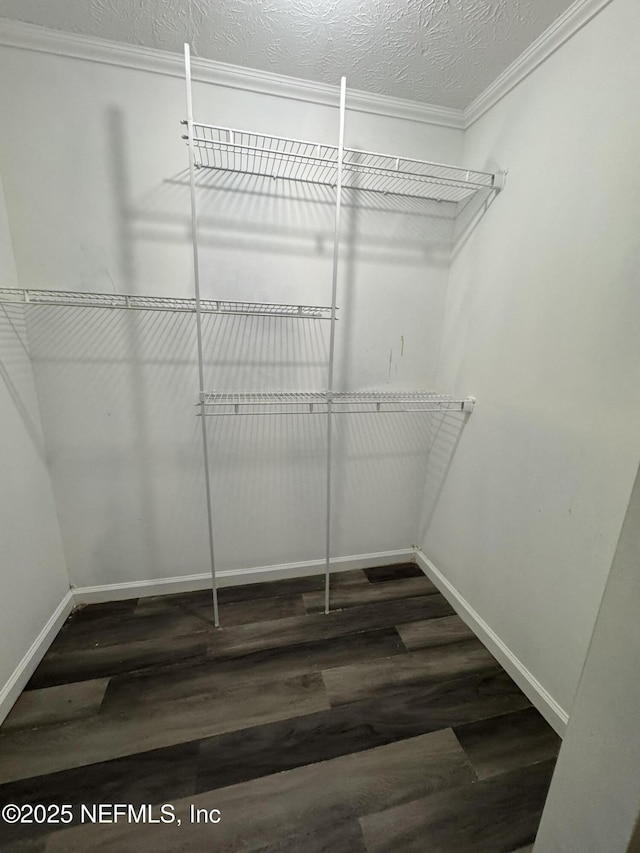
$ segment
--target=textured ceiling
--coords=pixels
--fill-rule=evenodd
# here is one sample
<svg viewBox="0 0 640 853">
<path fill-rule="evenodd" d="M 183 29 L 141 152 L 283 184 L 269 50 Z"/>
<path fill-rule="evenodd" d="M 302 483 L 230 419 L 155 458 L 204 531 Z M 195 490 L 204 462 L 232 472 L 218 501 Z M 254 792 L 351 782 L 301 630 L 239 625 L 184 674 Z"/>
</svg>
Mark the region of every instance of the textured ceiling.
<svg viewBox="0 0 640 853">
<path fill-rule="evenodd" d="M 462 109 L 478 95 L 571 4 L 572 0 L 339 0 L 54 0 L 0 0 L 0 16 L 61 30 L 181 53 L 183 41 L 190 41 L 196 55 L 218 61 L 333 84 L 345 73 L 351 88 Z"/>
</svg>

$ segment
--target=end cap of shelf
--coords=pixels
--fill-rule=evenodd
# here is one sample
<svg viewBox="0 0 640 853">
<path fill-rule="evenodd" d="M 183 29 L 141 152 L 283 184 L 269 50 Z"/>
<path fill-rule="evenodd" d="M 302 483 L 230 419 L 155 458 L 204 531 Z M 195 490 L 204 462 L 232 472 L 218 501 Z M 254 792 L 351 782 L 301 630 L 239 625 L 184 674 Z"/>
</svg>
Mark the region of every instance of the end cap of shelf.
<svg viewBox="0 0 640 853">
<path fill-rule="evenodd" d="M 503 171 L 494 173 L 493 183 L 493 187 L 497 192 L 501 192 L 505 187 L 508 173 L 508 169 Z"/>
</svg>

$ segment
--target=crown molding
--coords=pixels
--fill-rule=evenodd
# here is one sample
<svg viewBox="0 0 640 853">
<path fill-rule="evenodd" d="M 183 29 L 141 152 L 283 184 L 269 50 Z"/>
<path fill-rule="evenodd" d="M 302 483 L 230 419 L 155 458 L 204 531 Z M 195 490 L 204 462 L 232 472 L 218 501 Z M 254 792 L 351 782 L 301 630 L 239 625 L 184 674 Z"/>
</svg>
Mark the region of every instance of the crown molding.
<svg viewBox="0 0 640 853">
<path fill-rule="evenodd" d="M 0 17 L 0 46 L 51 54 L 184 79 L 184 62 L 181 55 L 136 45 L 123 44 L 93 37 L 59 31 Z M 201 58 L 192 57 L 192 78 L 197 81 L 262 94 L 326 106 L 339 106 L 339 87 L 236 66 Z M 462 129 L 465 124 L 462 110 L 420 103 L 408 100 L 353 90 L 348 90 L 348 110 L 422 123 Z"/>
<path fill-rule="evenodd" d="M 467 129 L 552 55 L 609 4 L 613 0 L 577 0 L 464 110 L 433 105 L 355 90 L 348 90 L 348 108 L 353 111 L 458 129 Z M 184 78 L 184 64 L 180 55 L 164 51 L 54 30 L 0 17 L 0 46 L 46 53 L 174 77 Z M 194 57 L 192 61 L 192 76 L 195 81 L 325 106 L 338 106 L 339 87 Z"/>
<path fill-rule="evenodd" d="M 544 62 L 609 4 L 613 0 L 576 0 L 554 23 L 477 97 L 464 111 L 464 129 L 468 128 Z"/>
</svg>

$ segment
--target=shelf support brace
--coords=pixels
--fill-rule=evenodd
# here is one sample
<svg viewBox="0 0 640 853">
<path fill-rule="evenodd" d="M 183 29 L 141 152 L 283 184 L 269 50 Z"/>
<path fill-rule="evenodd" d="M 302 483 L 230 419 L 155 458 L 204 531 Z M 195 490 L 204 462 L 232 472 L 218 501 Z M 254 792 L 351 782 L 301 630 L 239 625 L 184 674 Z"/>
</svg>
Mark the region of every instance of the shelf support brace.
<svg viewBox="0 0 640 853">
<path fill-rule="evenodd" d="M 346 78 L 342 76 L 340 87 L 339 139 L 337 157 L 336 199 L 335 214 L 332 283 L 331 316 L 327 393 L 327 466 L 326 507 L 326 557 L 325 580 L 325 613 L 329 613 L 330 601 L 331 522 L 331 484 L 332 462 L 332 406 L 334 371 L 337 290 L 339 250 L 339 240 L 341 205 L 345 117 L 346 107 Z"/>
<path fill-rule="evenodd" d="M 204 399 L 205 386 L 204 379 L 203 346 L 197 229 L 197 214 L 194 157 L 194 142 L 190 46 L 186 42 L 184 46 L 186 86 L 190 186 L 192 230 L 197 343 L 201 424 L 203 447 L 205 486 L 207 509 L 209 549 L 212 580 L 212 591 L 215 627 L 219 627 L 219 619 L 215 560 L 213 516 L 207 430 L 207 422 Z"/>
</svg>

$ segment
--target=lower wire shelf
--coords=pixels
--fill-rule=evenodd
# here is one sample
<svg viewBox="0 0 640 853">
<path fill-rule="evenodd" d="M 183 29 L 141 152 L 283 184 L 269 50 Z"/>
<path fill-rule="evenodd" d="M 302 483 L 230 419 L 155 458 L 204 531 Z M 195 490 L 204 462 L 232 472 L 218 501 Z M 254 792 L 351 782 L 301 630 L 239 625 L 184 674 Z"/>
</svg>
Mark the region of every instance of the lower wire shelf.
<svg viewBox="0 0 640 853">
<path fill-rule="evenodd" d="M 198 405 L 206 416 L 299 414 L 328 414 L 330 403 L 332 414 L 404 413 L 472 412 L 476 401 L 473 397 L 459 398 L 427 391 L 408 391 L 312 392 L 222 392 L 212 391 L 201 394 Z"/>
</svg>

